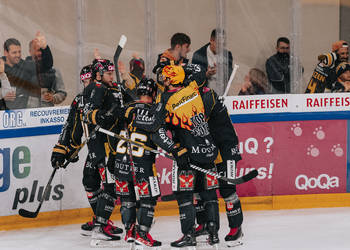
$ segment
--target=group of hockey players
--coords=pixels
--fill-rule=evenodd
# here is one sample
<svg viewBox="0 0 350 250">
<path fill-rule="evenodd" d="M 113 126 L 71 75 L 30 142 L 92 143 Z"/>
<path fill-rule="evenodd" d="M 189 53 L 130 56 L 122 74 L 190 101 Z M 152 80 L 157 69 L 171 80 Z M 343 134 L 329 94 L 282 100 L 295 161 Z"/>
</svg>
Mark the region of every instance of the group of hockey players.
<svg viewBox="0 0 350 250">
<path fill-rule="evenodd" d="M 162 243 L 152 238 L 150 233 L 157 201 L 161 195 L 155 164 L 156 154 L 148 149 L 160 147 L 174 158 L 172 169 L 172 187 L 179 209 L 182 237 L 169 245 L 174 248 L 194 248 L 197 244 L 196 237 L 207 235 L 207 244 L 218 247 L 219 241 L 218 233 L 220 226 L 217 189 L 225 201 L 227 217 L 230 229 L 224 240 L 230 247 L 239 244 L 243 235 L 241 227 L 243 220 L 241 205 L 234 185 L 213 176 L 210 172 L 218 173 L 223 176 L 234 178 L 236 165 L 241 158 L 238 148 L 238 139 L 222 98 L 205 86 L 205 71 L 199 66 L 171 58 L 163 57 L 152 70 L 157 76 L 157 81 L 145 77 L 135 80 L 136 99 L 122 83 L 114 81 L 115 65 L 108 59 L 95 59 L 92 63 L 81 70 L 80 78 L 84 86 L 82 93 L 77 95 L 72 102 L 70 112 L 51 157 L 52 166 L 56 168 L 63 166 L 66 161 L 75 162 L 79 159 L 74 155 L 86 142 L 88 151 L 83 171 L 83 183 L 89 203 L 94 213 L 93 220 L 81 226 L 85 235 L 91 235 L 91 246 L 98 247 L 107 242 L 134 242 L 138 245 L 152 248 L 160 247 Z M 123 241 L 120 235 L 124 230 L 114 225 L 110 218 L 118 198 L 121 203 L 120 212 L 125 231 Z"/>
</svg>

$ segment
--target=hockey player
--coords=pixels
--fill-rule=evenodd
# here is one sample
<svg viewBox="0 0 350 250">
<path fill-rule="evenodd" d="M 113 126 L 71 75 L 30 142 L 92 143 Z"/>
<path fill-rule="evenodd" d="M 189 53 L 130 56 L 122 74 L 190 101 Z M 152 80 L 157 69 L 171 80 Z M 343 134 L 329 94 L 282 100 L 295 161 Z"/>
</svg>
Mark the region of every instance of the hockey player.
<svg viewBox="0 0 350 250">
<path fill-rule="evenodd" d="M 82 100 L 83 94 L 79 93 L 74 99 L 70 107 L 70 111 L 67 119 L 63 127 L 57 143 L 54 147 L 51 157 L 51 161 L 52 167 L 59 167 L 63 165 L 66 160 L 68 160 L 75 150 L 77 148 L 81 145 L 81 139 L 83 132 L 83 128 L 80 122 L 80 111 Z M 84 88 L 88 86 L 90 82 L 91 74 L 90 65 L 86 65 L 81 71 L 80 75 Z M 79 160 L 77 156 L 75 159 L 71 159 L 71 162 L 75 162 Z M 90 72 L 90 77 L 86 77 L 86 73 Z"/>
<path fill-rule="evenodd" d="M 223 102 L 223 98 L 221 98 L 211 89 L 205 87 L 201 89 L 201 95 L 204 103 L 208 103 L 206 110 L 206 116 L 209 117 L 208 123 L 210 132 L 213 136 L 214 141 L 219 150 L 219 154 L 216 163 L 219 173 L 224 176 L 231 178 L 235 178 L 236 168 L 236 164 L 241 158 L 238 147 L 238 138 L 227 111 L 227 109 Z M 226 243 L 230 246 L 241 244 L 241 239 L 243 235 L 241 228 L 243 220 L 243 215 L 240 200 L 236 193 L 236 186 L 219 179 L 219 192 L 225 202 L 226 212 L 229 224 L 230 231 L 225 238 Z M 196 229 L 196 236 L 207 234 L 206 229 L 206 222 L 203 202 L 198 198 L 196 209 L 197 222 L 199 225 Z"/>
<path fill-rule="evenodd" d="M 122 221 L 125 227 L 126 232 L 125 241 L 129 242 L 135 240 L 137 244 L 141 244 L 150 247 L 156 247 L 161 245 L 161 242 L 153 239 L 149 233 L 153 222 L 154 210 L 157 198 L 160 194 L 160 190 L 156 173 L 155 164 L 155 154 L 146 150 L 142 147 L 130 146 L 126 141 L 120 140 L 116 148 L 115 163 L 115 169 L 116 191 L 121 198 L 121 206 L 120 210 L 122 217 Z M 141 142 L 147 146 L 155 148 L 155 146 L 151 139 L 150 133 L 138 128 L 131 127 L 131 123 L 134 118 L 139 119 L 142 115 L 147 113 L 151 108 L 157 89 L 155 82 L 151 79 L 143 78 L 140 82 L 137 88 L 137 95 L 140 99 L 127 105 L 125 109 L 125 129 L 121 131 L 120 135 L 128 137 L 132 140 Z M 139 200 L 138 210 L 136 207 L 136 196 Z M 130 153 L 128 145 L 131 149 Z"/>
<path fill-rule="evenodd" d="M 202 68 L 194 64 L 188 64 L 183 67 L 186 74 L 186 81 L 188 82 L 194 80 L 200 85 L 199 91 L 205 104 L 205 113 L 208 120 L 209 129 L 215 144 L 219 150 L 219 155 L 215 162 L 216 165 L 220 174 L 231 178 L 235 178 L 235 168 L 237 163 L 241 158 L 238 148 L 238 138 L 234 129 L 226 107 L 223 102 L 223 98 L 220 98 L 213 90 L 206 87 L 202 87 L 205 80 Z M 233 246 L 241 243 L 242 234 L 241 225 L 243 221 L 243 216 L 239 198 L 236 193 L 236 186 L 228 183 L 222 180 L 219 180 L 219 189 L 220 195 L 224 198 L 226 206 L 226 212 L 229 223 L 230 231 L 225 239 L 228 245 Z M 196 229 L 195 235 L 199 236 L 204 234 L 208 234 L 206 223 L 206 215 L 203 202 L 198 194 L 195 194 L 196 200 L 196 214 L 197 222 L 199 225 Z"/>
<path fill-rule="evenodd" d="M 94 80 L 90 94 L 88 101 L 84 106 L 84 118 L 88 125 L 89 134 L 94 133 L 94 136 L 90 138 L 88 144 L 89 152 L 89 156 L 91 160 L 91 168 L 97 168 L 103 185 L 103 191 L 98 195 L 96 207 L 96 219 L 91 242 L 91 246 L 98 246 L 103 240 L 120 240 L 120 237 L 113 232 L 112 227 L 108 222 L 114 208 L 114 205 L 117 198 L 114 189 L 114 181 L 111 177 L 111 173 L 106 166 L 105 157 L 107 156 L 105 148 L 107 141 L 107 137 L 103 134 L 95 131 L 97 125 L 102 127 L 109 128 L 113 126 L 119 116 L 121 108 L 121 93 L 119 92 L 117 84 L 113 82 L 114 76 L 114 64 L 106 59 L 95 59 L 92 65 L 92 79 Z M 122 233 L 121 229 L 116 233 Z"/>
<path fill-rule="evenodd" d="M 179 248 L 196 245 L 196 240 L 194 235 L 195 217 L 195 209 L 193 203 L 193 191 L 198 192 L 205 205 L 206 215 L 208 220 L 209 244 L 213 245 L 218 243 L 219 218 L 218 203 L 216 192 L 218 186 L 218 182 L 216 178 L 193 169 L 189 166 L 192 164 L 207 170 L 216 171 L 214 161 L 217 156 L 217 149 L 209 132 L 209 128 L 206 121 L 205 110 L 206 103 L 203 103 L 196 80 L 185 84 L 185 72 L 182 66 L 168 65 L 162 69 L 163 82 L 166 90 L 161 96 L 157 106 L 153 123 L 147 124 L 139 118 L 134 120 L 134 126 L 148 130 L 158 131 L 164 142 L 163 144 L 156 142 L 160 147 L 173 154 L 177 163 L 173 166 L 172 187 L 176 197 L 179 207 L 181 229 L 183 236 L 178 240 L 171 243 L 171 246 Z M 171 139 L 167 137 L 165 130 L 159 128 L 165 121 L 169 130 L 172 132 L 175 143 L 171 143 Z"/>
<path fill-rule="evenodd" d="M 82 114 L 85 103 L 91 92 L 92 86 L 90 86 L 92 74 L 91 69 L 91 64 L 83 67 L 80 73 L 80 78 L 84 87 L 83 92 L 78 94 L 74 99 L 71 105 L 69 115 L 60 135 L 58 143 L 54 147 L 51 159 L 52 166 L 54 167 L 63 165 L 64 161 L 70 159 L 70 157 L 81 144 L 81 139 L 84 133 L 86 138 L 88 138 L 88 133 L 87 128 L 82 121 Z M 93 168 L 89 154 L 84 165 L 83 176 L 83 180 L 82 180 L 87 196 L 90 205 L 95 215 L 96 211 L 97 198 L 101 191 L 101 180 L 97 168 Z M 84 235 L 91 235 L 95 220 L 95 216 L 94 216 L 92 221 L 86 223 L 81 226 L 83 236 Z M 112 221 L 107 222 L 110 224 L 114 233 L 121 232 L 121 229 L 114 226 Z M 72 160 L 74 161 L 78 161 L 78 157 Z"/>
</svg>

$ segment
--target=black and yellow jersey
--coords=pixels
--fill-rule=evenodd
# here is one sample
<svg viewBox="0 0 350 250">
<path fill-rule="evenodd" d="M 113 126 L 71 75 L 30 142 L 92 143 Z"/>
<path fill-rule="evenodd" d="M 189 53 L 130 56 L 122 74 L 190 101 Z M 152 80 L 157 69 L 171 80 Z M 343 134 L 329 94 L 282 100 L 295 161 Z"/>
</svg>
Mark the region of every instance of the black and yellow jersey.
<svg viewBox="0 0 350 250">
<path fill-rule="evenodd" d="M 163 118 L 171 131 L 173 132 L 174 137 L 174 141 L 179 142 L 181 146 L 186 147 L 190 154 L 190 158 L 199 163 L 204 163 L 213 162 L 217 156 L 218 151 L 209 130 L 208 122 L 208 118 L 205 113 L 206 105 L 203 101 L 200 93 L 200 89 L 195 81 L 192 81 L 186 86 L 170 91 L 164 92 L 161 96 L 159 101 L 167 112 L 158 112 L 160 115 L 165 114 Z M 162 119 L 160 116 L 155 119 Z"/>
<path fill-rule="evenodd" d="M 125 113 L 124 117 L 126 126 L 120 131 L 119 135 L 126 137 L 128 136 L 131 140 L 141 143 L 149 147 L 156 148 L 156 145 L 153 143 L 149 132 L 132 126 L 132 122 L 134 118 L 142 116 L 152 108 L 152 104 L 145 103 L 136 101 L 128 104 L 125 108 Z M 131 145 L 132 157 L 136 175 L 143 176 L 153 176 L 156 174 L 154 165 L 155 161 L 155 154 L 139 146 Z M 128 145 L 126 141 L 120 140 L 117 144 L 115 151 L 116 152 L 115 157 L 116 160 L 115 165 L 115 172 L 119 179 L 124 179 L 131 180 L 132 176 L 131 173 L 130 158 L 128 154 Z M 127 133 L 125 129 L 126 129 L 127 127 Z"/>
</svg>

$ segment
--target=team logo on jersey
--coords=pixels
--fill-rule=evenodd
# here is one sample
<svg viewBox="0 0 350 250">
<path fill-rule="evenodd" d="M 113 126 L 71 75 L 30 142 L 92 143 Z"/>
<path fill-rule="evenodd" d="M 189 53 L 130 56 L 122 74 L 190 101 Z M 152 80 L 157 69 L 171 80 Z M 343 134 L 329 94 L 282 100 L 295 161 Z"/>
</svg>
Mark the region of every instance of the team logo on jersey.
<svg viewBox="0 0 350 250">
<path fill-rule="evenodd" d="M 193 125 L 193 128 L 191 132 L 196 136 L 203 137 L 209 135 L 209 127 L 207 122 L 206 122 L 204 113 L 198 113 L 190 118 Z"/>
<path fill-rule="evenodd" d="M 149 184 L 144 178 L 142 179 L 141 180 L 137 182 L 138 190 L 137 188 L 139 196 L 140 197 L 148 197 L 150 196 L 149 185 Z"/>
<path fill-rule="evenodd" d="M 234 206 L 233 202 L 228 202 L 227 201 L 226 206 L 227 211 L 231 211 L 234 207 Z"/>
<path fill-rule="evenodd" d="M 119 194 L 129 194 L 128 181 L 122 181 L 116 178 L 115 182 L 116 186 L 116 193 Z"/>
<path fill-rule="evenodd" d="M 105 168 L 98 168 L 101 179 L 103 182 L 106 180 L 106 173 Z"/>
<path fill-rule="evenodd" d="M 194 184 L 194 176 L 192 171 L 181 171 L 179 175 L 179 179 L 180 181 L 179 185 L 180 191 L 191 190 L 193 190 Z"/>
<path fill-rule="evenodd" d="M 137 123 L 142 124 L 150 124 L 154 123 L 155 118 L 153 114 L 151 114 L 149 110 L 140 108 L 137 108 L 136 111 L 136 115 L 134 119 Z"/>
<path fill-rule="evenodd" d="M 94 196 L 93 192 L 86 192 L 88 199 L 89 199 L 93 198 L 93 194 Z"/>
<path fill-rule="evenodd" d="M 218 186 L 218 179 L 214 176 L 208 174 L 206 175 L 207 185 L 207 189 L 211 189 L 219 187 Z"/>
</svg>

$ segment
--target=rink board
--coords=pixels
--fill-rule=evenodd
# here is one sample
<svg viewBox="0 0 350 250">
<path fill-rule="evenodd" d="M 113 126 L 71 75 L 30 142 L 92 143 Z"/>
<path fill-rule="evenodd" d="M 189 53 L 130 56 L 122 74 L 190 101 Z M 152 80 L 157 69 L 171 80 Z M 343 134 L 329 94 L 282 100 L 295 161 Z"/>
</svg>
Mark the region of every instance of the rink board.
<svg viewBox="0 0 350 250">
<path fill-rule="evenodd" d="M 237 188 L 245 209 L 270 209 L 327 206 L 349 206 L 344 199 L 338 199 L 339 195 L 348 195 L 349 189 L 348 164 L 349 154 L 349 113 L 350 99 L 346 94 L 330 95 L 300 95 L 270 96 L 228 97 L 225 101 L 240 140 L 240 149 L 243 160 L 238 163 L 236 174 L 240 176 L 253 168 L 258 169 L 259 175 L 256 179 Z M 1 202 L 0 216 L 17 219 L 18 209 L 23 208 L 34 211 L 37 206 L 52 170 L 50 163 L 51 149 L 56 142 L 61 128 L 69 112 L 69 106 L 48 108 L 32 109 L 0 112 L 0 199 L 7 202 Z M 64 210 L 71 211 L 79 211 L 88 207 L 82 183 L 82 167 L 86 154 L 86 148 L 80 153 L 80 161 L 69 166 L 66 170 L 60 169 L 55 176 L 50 194 L 46 199 L 41 211 L 45 212 L 65 214 Z M 163 195 L 171 193 L 171 161 L 160 157 L 156 162 Z M 335 198 L 337 202 L 322 202 L 316 197 L 326 194 Z M 308 197 L 310 204 L 305 206 L 294 198 L 300 195 Z"/>
</svg>

